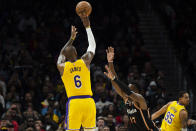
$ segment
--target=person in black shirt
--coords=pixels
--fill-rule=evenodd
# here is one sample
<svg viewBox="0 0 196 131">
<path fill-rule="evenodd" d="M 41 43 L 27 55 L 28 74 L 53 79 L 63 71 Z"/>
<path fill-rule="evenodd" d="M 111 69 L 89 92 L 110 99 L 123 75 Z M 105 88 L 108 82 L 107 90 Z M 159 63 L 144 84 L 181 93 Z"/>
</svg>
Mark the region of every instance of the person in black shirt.
<svg viewBox="0 0 196 131">
<path fill-rule="evenodd" d="M 151 117 L 145 100 L 143 96 L 139 94 L 139 92 L 136 86 L 132 84 L 128 84 L 130 85 L 128 86 L 119 80 L 116 73 L 114 69 L 113 61 L 114 57 L 114 48 L 110 47 L 108 47 L 107 51 L 106 49 L 107 55 L 107 59 L 109 64 L 109 68 L 106 64 L 105 68 L 108 71 L 103 73 L 111 80 L 113 86 L 117 92 L 124 100 L 127 108 L 127 112 L 130 120 L 130 125 L 129 130 L 134 131 L 158 131 L 158 129 L 151 119 Z"/>
</svg>

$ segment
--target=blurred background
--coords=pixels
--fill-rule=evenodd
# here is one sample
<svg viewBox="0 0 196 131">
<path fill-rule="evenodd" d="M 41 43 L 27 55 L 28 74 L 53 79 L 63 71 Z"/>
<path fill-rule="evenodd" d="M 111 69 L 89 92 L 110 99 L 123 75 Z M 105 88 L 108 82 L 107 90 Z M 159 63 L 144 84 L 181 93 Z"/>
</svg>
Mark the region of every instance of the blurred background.
<svg viewBox="0 0 196 131">
<path fill-rule="evenodd" d="M 103 74 L 104 66 L 107 62 L 105 50 L 109 45 L 115 47 L 115 66 L 118 76 L 126 83 L 136 83 L 140 88 L 141 94 L 145 97 L 152 114 L 169 101 L 176 100 L 178 91 L 183 90 L 187 90 L 190 95 L 190 103 L 188 110 L 190 118 L 196 119 L 196 98 L 195 96 L 196 90 L 195 86 L 196 82 L 196 33 L 196 6 L 194 0 L 125 0 L 121 1 L 103 0 L 94 0 L 90 2 L 93 8 L 92 13 L 90 17 L 91 25 L 97 45 L 96 54 L 91 65 L 91 77 L 93 96 L 96 103 L 97 111 L 97 130 L 112 131 L 127 131 L 129 121 L 123 101 L 117 94 L 109 81 Z M 79 56 L 86 52 L 88 45 L 87 36 L 81 21 L 75 12 L 75 7 L 79 0 L 57 0 L 53 1 L 37 0 L 0 0 L 0 129 L 7 129 L 11 131 L 62 131 L 65 113 L 65 106 L 67 99 L 64 87 L 56 67 L 56 62 L 60 51 L 70 36 L 71 29 L 71 25 L 75 25 L 78 29 L 78 35 L 74 43 L 78 52 Z M 159 126 L 161 119 L 155 121 Z M 194 130 L 194 127 L 189 127 L 189 130 Z"/>
</svg>

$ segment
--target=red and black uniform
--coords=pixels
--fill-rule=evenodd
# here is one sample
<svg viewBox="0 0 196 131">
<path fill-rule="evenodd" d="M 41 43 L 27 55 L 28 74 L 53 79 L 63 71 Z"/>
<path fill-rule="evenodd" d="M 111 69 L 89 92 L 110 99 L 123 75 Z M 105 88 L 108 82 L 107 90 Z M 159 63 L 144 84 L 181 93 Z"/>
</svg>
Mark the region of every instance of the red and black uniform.
<svg viewBox="0 0 196 131">
<path fill-rule="evenodd" d="M 129 130 L 132 131 L 158 131 L 158 130 L 152 121 L 150 117 L 150 115 L 149 110 L 143 110 L 140 108 L 135 104 L 129 100 L 124 104 L 126 104 L 128 116 L 129 116 L 130 122 Z"/>
</svg>

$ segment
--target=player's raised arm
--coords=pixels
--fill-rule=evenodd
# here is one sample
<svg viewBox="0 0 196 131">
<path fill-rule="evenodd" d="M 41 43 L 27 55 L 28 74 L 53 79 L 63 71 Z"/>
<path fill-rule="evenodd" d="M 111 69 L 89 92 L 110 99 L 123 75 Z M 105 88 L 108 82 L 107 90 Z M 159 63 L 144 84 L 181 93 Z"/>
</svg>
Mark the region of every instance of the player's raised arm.
<svg viewBox="0 0 196 131">
<path fill-rule="evenodd" d="M 107 56 L 107 60 L 109 65 L 109 68 L 113 74 L 114 74 L 116 78 L 118 78 L 114 68 L 113 62 L 114 58 L 114 48 L 112 47 L 108 47 L 108 49 L 106 49 Z M 125 100 L 126 99 L 126 95 L 119 87 L 115 82 L 111 81 L 112 84 L 118 94 Z"/>
<path fill-rule="evenodd" d="M 107 56 L 107 60 L 109 65 L 109 67 L 111 71 L 115 76 L 117 78 L 118 77 L 115 71 L 113 63 L 114 57 L 114 48 L 112 47 L 108 47 L 108 49 L 106 49 Z"/>
<path fill-rule="evenodd" d="M 156 119 L 167 111 L 167 109 L 171 103 L 170 101 L 169 103 L 168 103 L 161 108 L 161 109 L 156 112 L 152 114 L 151 118 L 153 119 L 151 120 L 155 120 Z"/>
<path fill-rule="evenodd" d="M 143 96 L 139 94 L 134 92 L 124 83 L 116 78 L 114 74 L 112 72 L 106 64 L 105 69 L 108 71 L 103 73 L 117 85 L 115 86 L 117 86 L 128 96 L 134 101 L 138 103 L 141 109 L 146 110 L 147 110 L 147 105 L 145 100 Z"/>
<path fill-rule="evenodd" d="M 71 36 L 67 43 L 65 44 L 63 48 L 62 48 L 57 61 L 57 67 L 61 75 L 63 74 L 64 68 L 64 63 L 66 59 L 65 55 L 66 57 L 66 48 L 73 44 L 74 39 L 75 40 L 77 34 L 77 30 L 74 25 L 73 27 L 72 25 L 71 30 Z"/>
<path fill-rule="evenodd" d="M 90 21 L 88 17 L 89 16 L 83 15 L 83 16 L 81 15 L 80 17 L 82 21 L 84 26 L 86 29 L 88 40 L 89 45 L 87 51 L 82 57 L 82 58 L 88 67 L 89 67 L 92 60 L 95 54 L 96 44 L 93 33 L 92 32 L 90 25 Z"/>
</svg>

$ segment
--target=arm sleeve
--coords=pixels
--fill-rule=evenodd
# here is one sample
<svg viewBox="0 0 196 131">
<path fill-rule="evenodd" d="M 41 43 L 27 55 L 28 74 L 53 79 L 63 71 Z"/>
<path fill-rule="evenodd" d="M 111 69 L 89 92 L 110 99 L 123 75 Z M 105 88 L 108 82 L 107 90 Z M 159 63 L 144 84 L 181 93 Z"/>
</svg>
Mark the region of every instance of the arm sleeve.
<svg viewBox="0 0 196 131">
<path fill-rule="evenodd" d="M 88 45 L 87 53 L 89 51 L 93 53 L 94 54 L 95 54 L 96 44 L 94 37 L 94 36 L 90 27 L 88 28 L 86 28 L 87 35 L 88 39 L 89 47 Z"/>
<path fill-rule="evenodd" d="M 117 85 L 118 83 L 118 85 L 122 90 L 122 91 L 128 95 L 132 94 L 134 92 L 132 91 L 131 90 L 127 85 L 116 78 L 113 80 Z"/>
</svg>

